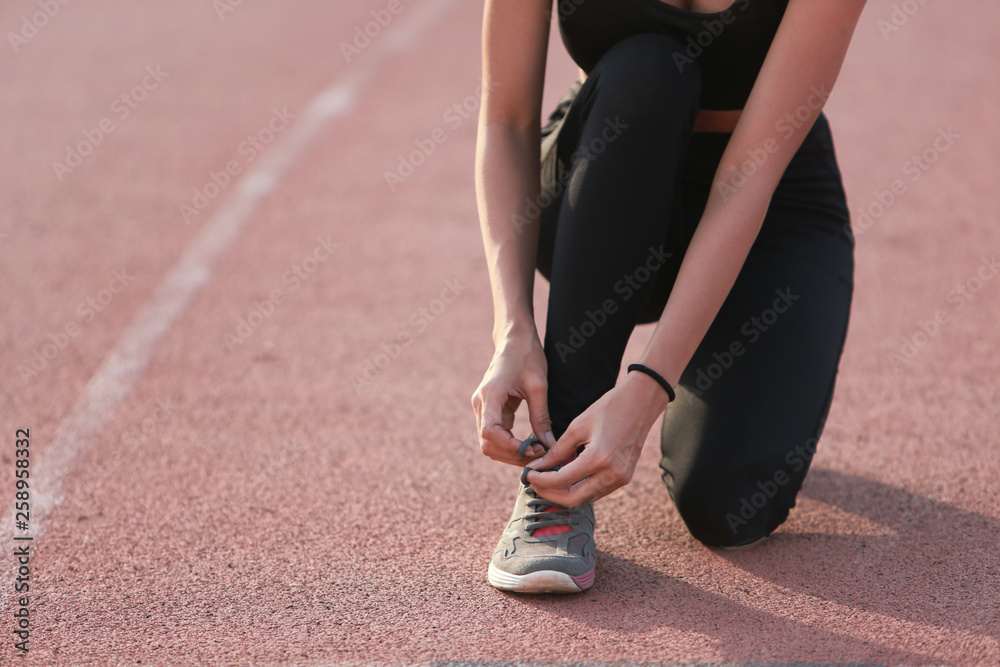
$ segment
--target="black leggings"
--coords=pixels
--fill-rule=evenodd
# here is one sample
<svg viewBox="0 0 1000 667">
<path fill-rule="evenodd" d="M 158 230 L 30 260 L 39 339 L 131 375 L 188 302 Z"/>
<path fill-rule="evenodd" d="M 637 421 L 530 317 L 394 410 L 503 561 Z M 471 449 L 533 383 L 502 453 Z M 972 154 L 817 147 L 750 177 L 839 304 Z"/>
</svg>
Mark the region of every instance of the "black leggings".
<svg viewBox="0 0 1000 667">
<path fill-rule="evenodd" d="M 853 284 L 853 243 L 845 197 L 827 120 L 821 115 L 788 166 L 774 194 L 762 228 L 732 290 L 685 371 L 664 418 L 661 444 L 663 480 L 692 535 L 709 545 L 740 546 L 768 535 L 786 519 L 804 478 L 828 413 L 847 327 Z M 643 33 L 612 46 L 582 85 L 576 84 L 543 131 L 541 225 L 537 268 L 551 283 L 544 344 L 549 368 L 549 407 L 556 436 L 616 382 L 627 342 L 636 324 L 655 321 L 662 312 L 687 247 L 706 204 L 715 171 L 730 134 L 692 133 L 702 81 L 697 66 L 678 71 L 672 56 L 685 47 L 670 37 Z"/>
</svg>

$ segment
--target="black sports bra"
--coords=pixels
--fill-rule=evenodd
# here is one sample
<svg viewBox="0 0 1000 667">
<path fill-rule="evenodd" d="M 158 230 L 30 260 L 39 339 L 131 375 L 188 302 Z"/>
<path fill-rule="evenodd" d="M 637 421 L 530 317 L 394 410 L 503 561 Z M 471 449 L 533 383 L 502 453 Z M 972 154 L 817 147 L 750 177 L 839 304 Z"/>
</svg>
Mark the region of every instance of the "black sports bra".
<svg viewBox="0 0 1000 667">
<path fill-rule="evenodd" d="M 656 33 L 671 36 L 686 45 L 685 55 L 678 54 L 680 67 L 697 61 L 703 76 L 700 108 L 716 110 L 742 109 L 748 98 L 789 0 L 736 0 L 726 11 L 711 13 L 691 12 L 658 0 L 557 0 L 560 31 L 567 50 L 575 62 L 588 74 L 608 49 L 624 38 L 640 33 Z"/>
</svg>

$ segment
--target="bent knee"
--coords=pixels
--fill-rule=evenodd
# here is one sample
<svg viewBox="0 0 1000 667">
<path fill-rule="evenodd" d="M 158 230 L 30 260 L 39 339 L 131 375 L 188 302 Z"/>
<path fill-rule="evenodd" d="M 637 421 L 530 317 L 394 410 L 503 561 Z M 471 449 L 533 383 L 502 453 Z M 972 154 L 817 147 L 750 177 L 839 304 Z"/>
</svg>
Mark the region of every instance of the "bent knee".
<svg viewBox="0 0 1000 667">
<path fill-rule="evenodd" d="M 730 548 L 750 545 L 768 536 L 787 519 L 791 505 L 786 498 L 777 495 L 769 496 L 760 491 L 742 492 L 738 486 L 707 482 L 693 484 L 689 481 L 679 492 L 675 491 L 675 503 L 688 529 L 695 538 L 709 546 Z"/>
<path fill-rule="evenodd" d="M 623 39 L 605 53 L 591 75 L 600 77 L 600 88 L 619 104 L 628 109 L 636 112 L 645 110 L 657 114 L 672 110 L 696 112 L 700 96 L 702 81 L 700 69 L 686 58 L 684 45 L 676 39 L 664 35 L 652 34 L 641 34 Z"/>
</svg>

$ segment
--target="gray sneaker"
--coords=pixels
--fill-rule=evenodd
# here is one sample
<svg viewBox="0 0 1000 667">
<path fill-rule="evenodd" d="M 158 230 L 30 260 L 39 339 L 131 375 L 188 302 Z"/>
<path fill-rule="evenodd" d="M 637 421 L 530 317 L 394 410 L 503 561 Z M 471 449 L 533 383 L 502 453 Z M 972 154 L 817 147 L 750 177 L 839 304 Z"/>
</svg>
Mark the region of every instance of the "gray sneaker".
<svg viewBox="0 0 1000 667">
<path fill-rule="evenodd" d="M 488 582 L 497 589 L 526 593 L 575 593 L 584 591 L 593 585 L 596 559 L 596 549 L 594 539 L 595 521 L 592 504 L 588 503 L 572 510 L 541 499 L 531 487 L 521 484 L 511 519 L 499 541 L 488 570 Z M 568 526 L 570 531 L 538 537 L 532 535 L 532 531 L 549 526 Z"/>
</svg>

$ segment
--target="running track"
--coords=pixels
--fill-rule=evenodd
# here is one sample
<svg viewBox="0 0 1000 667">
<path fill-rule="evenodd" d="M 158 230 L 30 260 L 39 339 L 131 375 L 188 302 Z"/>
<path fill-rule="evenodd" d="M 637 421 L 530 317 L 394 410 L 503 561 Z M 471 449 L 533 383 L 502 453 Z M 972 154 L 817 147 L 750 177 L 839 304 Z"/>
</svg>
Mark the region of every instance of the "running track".
<svg viewBox="0 0 1000 667">
<path fill-rule="evenodd" d="M 236 664 L 735 663 L 996 664 L 1000 661 L 998 455 L 1000 328 L 995 154 L 1000 83 L 988 70 L 1000 56 L 997 3 L 970 0 L 958 14 L 942 1 L 869 2 L 829 111 L 858 233 L 856 302 L 838 392 L 820 451 L 792 519 L 762 549 L 736 554 L 705 549 L 686 533 L 659 480 L 655 429 L 632 485 L 598 505 L 599 581 L 587 594 L 564 598 L 512 596 L 486 586 L 485 567 L 513 497 L 517 473 L 478 455 L 468 399 L 489 359 L 491 310 L 475 212 L 472 177 L 481 3 L 462 0 L 402 0 L 388 25 L 348 62 L 340 46 L 389 2 L 226 2 L 179 0 L 168 3 L 68 2 L 43 21 L 38 3 L 18 0 L 0 8 L 7 43 L 0 64 L 0 285 L 3 405 L 0 664 Z M 30 536 L 30 653 L 15 651 L 14 535 Z M 15 434 L 17 428 L 30 428 L 32 512 L 29 532 L 13 527 Z M 552 108 L 574 72 L 555 39 L 545 108 Z M 416 168 L 399 172 L 400 157 L 433 144 Z M 390 187 L 386 171 L 404 175 Z"/>
</svg>

